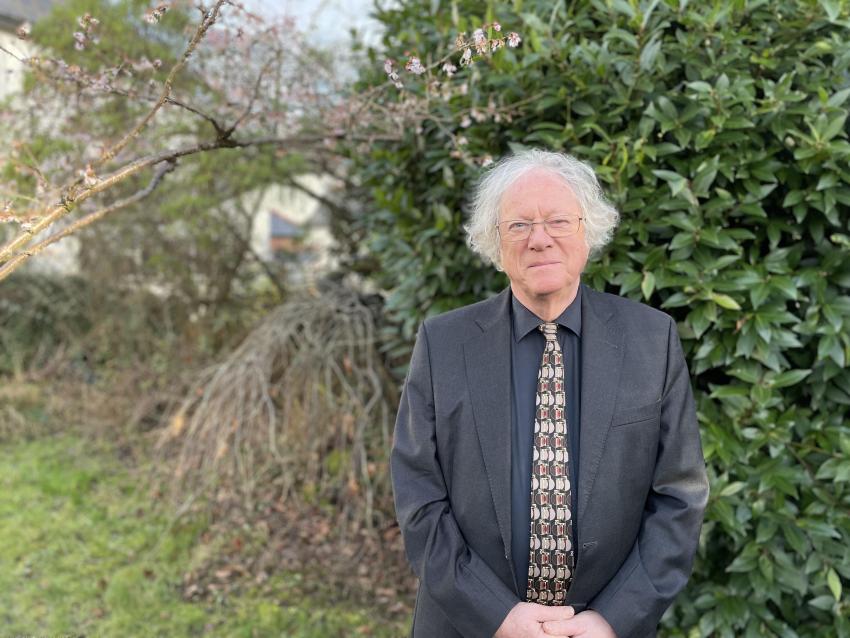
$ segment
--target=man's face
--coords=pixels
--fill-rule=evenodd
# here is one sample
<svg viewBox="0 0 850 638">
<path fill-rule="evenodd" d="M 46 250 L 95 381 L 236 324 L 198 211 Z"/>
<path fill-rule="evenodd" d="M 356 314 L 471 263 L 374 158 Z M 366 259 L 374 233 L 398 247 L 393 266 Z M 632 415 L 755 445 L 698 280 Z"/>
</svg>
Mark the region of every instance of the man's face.
<svg viewBox="0 0 850 638">
<path fill-rule="evenodd" d="M 550 237 L 541 224 L 534 225 L 531 234 L 526 240 L 510 242 L 500 237 L 501 262 L 516 294 L 525 298 L 526 303 L 551 297 L 556 298 L 574 289 L 587 261 L 589 250 L 585 241 L 584 222 L 575 234 L 563 237 Z M 580 205 L 574 193 L 559 176 L 544 169 L 532 169 L 514 182 L 505 193 L 501 201 L 499 221 L 524 220 L 535 222 L 558 216 L 582 216 Z"/>
</svg>

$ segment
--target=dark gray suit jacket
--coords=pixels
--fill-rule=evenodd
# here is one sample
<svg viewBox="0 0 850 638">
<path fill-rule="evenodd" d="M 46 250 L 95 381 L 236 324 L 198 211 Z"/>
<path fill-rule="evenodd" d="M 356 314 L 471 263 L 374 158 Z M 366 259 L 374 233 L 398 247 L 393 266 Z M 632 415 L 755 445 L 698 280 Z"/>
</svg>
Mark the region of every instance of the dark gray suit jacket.
<svg viewBox="0 0 850 638">
<path fill-rule="evenodd" d="M 577 555 L 573 581 L 566 600 L 579 612 L 592 607 L 604 616 L 620 638 L 654 637 L 660 617 L 689 577 L 709 492 L 690 381 L 675 323 L 667 314 L 622 297 L 594 291 L 582 284 L 582 351 Z M 396 509 L 409 561 L 420 580 L 413 620 L 413 638 L 490 638 L 513 606 L 524 597 L 526 583 L 515 583 L 510 537 L 511 401 L 509 288 L 493 298 L 428 319 L 420 327 L 398 413 L 391 456 L 391 470 Z"/>
</svg>

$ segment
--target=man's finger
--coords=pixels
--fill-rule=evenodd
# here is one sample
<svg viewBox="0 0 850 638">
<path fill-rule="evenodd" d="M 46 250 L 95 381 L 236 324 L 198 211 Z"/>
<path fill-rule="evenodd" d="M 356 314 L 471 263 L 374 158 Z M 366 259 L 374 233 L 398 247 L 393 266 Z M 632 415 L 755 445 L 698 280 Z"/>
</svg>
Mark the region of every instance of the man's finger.
<svg viewBox="0 0 850 638">
<path fill-rule="evenodd" d="M 560 620 L 552 620 L 544 622 L 542 625 L 543 631 L 547 634 L 559 636 L 571 636 L 577 634 L 581 629 L 581 623 L 578 621 L 571 618 L 570 619 Z"/>
<path fill-rule="evenodd" d="M 572 618 L 575 614 L 574 608 L 570 606 L 551 606 L 537 605 L 537 615 L 536 619 L 540 622 L 551 621 L 557 621 L 566 620 Z"/>
</svg>

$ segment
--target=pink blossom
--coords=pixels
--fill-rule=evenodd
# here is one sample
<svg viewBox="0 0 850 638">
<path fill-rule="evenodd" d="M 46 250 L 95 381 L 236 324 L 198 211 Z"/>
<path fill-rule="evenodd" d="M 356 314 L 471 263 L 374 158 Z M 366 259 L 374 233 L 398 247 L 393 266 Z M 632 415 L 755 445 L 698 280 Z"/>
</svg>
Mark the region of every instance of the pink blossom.
<svg viewBox="0 0 850 638">
<path fill-rule="evenodd" d="M 491 155 L 487 154 L 482 157 L 480 161 L 480 165 L 483 167 L 486 167 L 494 163 L 493 157 Z"/>
<path fill-rule="evenodd" d="M 457 67 L 453 64 L 447 61 L 442 67 L 442 69 L 447 76 L 451 77 L 457 72 Z"/>
<path fill-rule="evenodd" d="M 462 66 L 471 64 L 472 53 L 471 49 L 467 48 L 462 55 L 460 62 Z"/>
<path fill-rule="evenodd" d="M 420 60 L 416 57 L 410 57 L 410 58 L 405 66 L 406 70 L 417 75 L 425 73 L 426 69 L 422 65 Z"/>
<path fill-rule="evenodd" d="M 475 48 L 478 53 L 485 53 L 488 48 L 488 42 L 487 38 L 484 33 L 483 29 L 479 29 L 474 30 L 473 36 L 473 40 Z"/>
<path fill-rule="evenodd" d="M 396 88 L 399 89 L 403 88 L 403 84 L 401 82 L 398 74 L 395 70 L 393 61 L 387 58 L 384 63 L 384 70 L 387 75 L 389 80 L 393 83 Z"/>
<path fill-rule="evenodd" d="M 110 87 L 108 80 L 102 75 L 97 76 L 90 86 L 91 88 L 96 90 L 105 91 L 109 89 Z"/>
<path fill-rule="evenodd" d="M 168 10 L 168 6 L 163 3 L 154 8 L 148 10 L 145 14 L 143 18 L 145 21 L 151 24 L 155 24 L 159 22 L 164 14 Z"/>
<path fill-rule="evenodd" d="M 516 48 L 520 44 L 521 40 L 520 36 L 515 32 L 510 32 L 507 38 L 507 45 L 512 48 Z"/>
<path fill-rule="evenodd" d="M 494 31 L 499 32 L 501 31 L 501 27 L 500 23 L 496 22 L 495 21 L 492 25 L 492 29 L 493 27 Z"/>
<path fill-rule="evenodd" d="M 32 27 L 29 22 L 24 22 L 17 28 L 16 33 L 17 37 L 23 40 L 30 38 Z"/>
<path fill-rule="evenodd" d="M 137 72 L 142 72 L 152 70 L 153 66 L 146 56 L 143 56 L 140 60 L 131 62 L 133 69 Z"/>
<path fill-rule="evenodd" d="M 91 187 L 97 184 L 99 180 L 93 169 L 90 164 L 87 164 L 85 171 L 80 171 L 81 176 L 83 179 L 85 186 Z"/>
<path fill-rule="evenodd" d="M 88 12 L 82 16 L 78 17 L 78 22 L 79 26 L 87 31 L 99 25 L 99 20 L 92 17 Z"/>
</svg>

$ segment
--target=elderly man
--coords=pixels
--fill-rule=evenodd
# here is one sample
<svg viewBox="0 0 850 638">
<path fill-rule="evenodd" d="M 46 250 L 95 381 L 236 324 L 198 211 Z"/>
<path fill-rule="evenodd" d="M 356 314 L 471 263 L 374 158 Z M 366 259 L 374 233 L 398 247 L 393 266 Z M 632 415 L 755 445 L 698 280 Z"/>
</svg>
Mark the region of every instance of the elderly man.
<svg viewBox="0 0 850 638">
<path fill-rule="evenodd" d="M 660 617 L 689 578 L 708 492 L 692 390 L 675 322 L 668 315 L 634 301 L 589 289 L 579 279 L 589 256 L 609 242 L 619 214 L 606 202 L 592 168 L 568 155 L 532 150 L 500 160 L 478 184 L 468 230 L 470 246 L 508 275 L 510 286 L 493 298 L 428 319 L 420 326 L 398 413 L 390 463 L 396 508 L 408 558 L 420 580 L 412 628 L 413 638 L 517 638 L 553 636 L 640 638 L 654 636 Z"/>
</svg>

